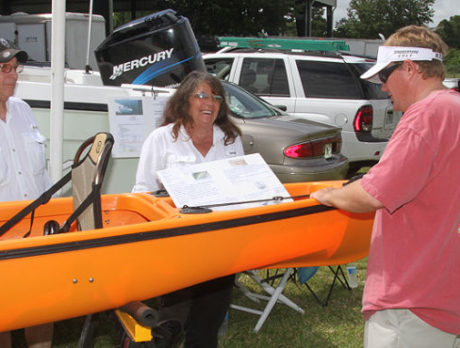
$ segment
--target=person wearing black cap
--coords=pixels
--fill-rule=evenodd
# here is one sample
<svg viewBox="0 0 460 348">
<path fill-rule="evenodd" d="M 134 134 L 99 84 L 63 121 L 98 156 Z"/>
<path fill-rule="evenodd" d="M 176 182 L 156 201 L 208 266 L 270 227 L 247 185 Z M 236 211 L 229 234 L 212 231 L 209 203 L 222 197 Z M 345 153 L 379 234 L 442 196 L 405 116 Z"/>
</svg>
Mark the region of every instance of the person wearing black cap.
<svg viewBox="0 0 460 348">
<path fill-rule="evenodd" d="M 400 29 L 388 38 L 379 49 L 376 64 L 360 77 L 364 79 L 382 84 L 382 91 L 387 92 L 393 102 L 394 109 L 404 112 L 380 160 L 362 179 L 337 189 L 326 189 L 315 192 L 311 196 L 323 204 L 354 212 L 376 212 L 369 253 L 362 311 L 366 320 L 364 331 L 364 348 L 403 348 L 460 347 L 460 273 L 458 269 L 460 262 L 460 127 L 460 94 L 443 86 L 445 70 L 442 60 L 447 52 L 447 46 L 438 35 L 426 27 L 411 25 Z"/>
<path fill-rule="evenodd" d="M 45 138 L 39 131 L 36 121 L 28 104 L 18 98 L 13 97 L 18 75 L 22 70 L 22 64 L 26 62 L 28 56 L 26 52 L 15 48 L 6 40 L 0 38 L 0 169 L 0 201 L 33 200 L 52 185 L 46 169 L 44 146 Z M 25 333 L 27 343 L 30 348 L 46 348 L 51 347 L 53 332 L 53 323 L 26 328 Z M 7 348 L 12 346 L 11 334 L 3 331 L 0 335 L 0 347 Z"/>
</svg>

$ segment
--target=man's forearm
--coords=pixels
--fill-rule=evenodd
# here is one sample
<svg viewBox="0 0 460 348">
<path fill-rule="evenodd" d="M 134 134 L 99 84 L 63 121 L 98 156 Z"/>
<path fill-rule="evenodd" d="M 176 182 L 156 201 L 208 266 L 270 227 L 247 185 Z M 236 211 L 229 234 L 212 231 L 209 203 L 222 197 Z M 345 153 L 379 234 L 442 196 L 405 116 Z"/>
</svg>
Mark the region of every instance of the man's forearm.
<svg viewBox="0 0 460 348">
<path fill-rule="evenodd" d="M 322 204 L 336 207 L 343 210 L 358 213 L 371 212 L 383 207 L 382 203 L 365 191 L 361 184 L 361 179 L 340 188 L 328 188 L 311 193 L 311 197 L 316 199 Z"/>
</svg>

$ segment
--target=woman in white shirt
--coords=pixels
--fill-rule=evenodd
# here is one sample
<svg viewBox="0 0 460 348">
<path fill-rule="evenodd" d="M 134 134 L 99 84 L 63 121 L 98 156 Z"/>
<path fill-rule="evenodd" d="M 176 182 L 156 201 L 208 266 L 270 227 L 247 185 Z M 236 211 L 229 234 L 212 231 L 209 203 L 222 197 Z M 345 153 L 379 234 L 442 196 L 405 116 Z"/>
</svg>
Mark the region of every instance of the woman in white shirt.
<svg viewBox="0 0 460 348">
<path fill-rule="evenodd" d="M 228 118 L 228 107 L 225 97 L 225 91 L 219 80 L 208 73 L 193 71 L 185 78 L 166 105 L 163 124 L 149 135 L 142 148 L 133 192 L 146 192 L 158 190 L 162 187 L 155 171 L 174 166 L 183 166 L 237 156 L 244 155 L 239 129 Z M 160 302 L 159 326 L 154 329 L 155 347 L 173 347 L 179 342 L 181 331 L 185 330 L 185 347 L 216 348 L 218 330 L 230 305 L 234 276 L 228 276 L 203 283 L 162 296 Z"/>
</svg>

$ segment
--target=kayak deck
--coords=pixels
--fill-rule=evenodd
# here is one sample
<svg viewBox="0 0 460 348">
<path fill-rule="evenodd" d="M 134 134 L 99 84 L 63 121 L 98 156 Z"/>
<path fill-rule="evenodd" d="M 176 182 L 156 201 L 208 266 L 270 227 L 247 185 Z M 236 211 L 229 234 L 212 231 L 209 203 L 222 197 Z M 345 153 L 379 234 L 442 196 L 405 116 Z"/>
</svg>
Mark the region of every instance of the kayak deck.
<svg viewBox="0 0 460 348">
<path fill-rule="evenodd" d="M 160 220 L 175 217 L 180 213 L 170 198 L 158 198 L 148 194 L 127 194 L 101 195 L 103 228 L 132 225 Z M 73 211 L 72 198 L 69 197 L 65 198 L 55 198 L 50 202 L 37 208 L 34 217 L 30 236 L 27 238 L 43 236 L 43 227 L 46 222 L 50 220 L 56 220 L 60 225 L 68 218 Z M 330 186 L 331 182 L 324 182 L 302 183 L 287 184 L 285 186 L 289 193 L 292 197 L 309 195 L 310 193 L 323 187 Z M 0 207 L 0 225 L 4 223 L 27 204 L 29 201 L 3 202 Z M 14 239 L 23 238 L 30 228 L 30 214 L 4 235 L 0 237 L 0 241 L 8 239 Z M 75 222 L 70 228 L 69 232 L 76 232 L 77 230 Z M 305 199 L 305 197 L 300 198 L 294 198 L 294 201 Z"/>
</svg>

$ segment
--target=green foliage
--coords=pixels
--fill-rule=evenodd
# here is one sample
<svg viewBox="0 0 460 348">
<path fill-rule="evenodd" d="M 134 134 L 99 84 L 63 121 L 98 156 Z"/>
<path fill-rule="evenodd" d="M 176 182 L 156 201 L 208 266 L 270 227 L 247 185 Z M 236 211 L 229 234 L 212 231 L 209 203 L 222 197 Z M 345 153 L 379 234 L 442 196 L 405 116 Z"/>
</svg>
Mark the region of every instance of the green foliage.
<svg viewBox="0 0 460 348">
<path fill-rule="evenodd" d="M 291 0 L 266 1 L 262 0 L 202 0 L 198 1 L 180 0 L 159 0 L 152 3 L 152 10 L 148 13 L 152 13 L 169 8 L 174 10 L 180 15 L 187 17 L 196 35 L 224 35 L 239 36 L 274 35 L 284 34 L 287 29 L 287 25 L 292 18 L 289 16 L 292 11 Z M 126 18 L 123 14 L 115 27 L 121 24 Z M 137 18 L 147 14 L 136 13 Z"/>
<path fill-rule="evenodd" d="M 327 22 L 325 18 L 323 18 L 325 11 L 324 7 L 315 7 L 315 5 L 312 9 L 312 19 L 311 24 L 312 36 L 319 37 L 323 37 L 327 35 Z"/>
<path fill-rule="evenodd" d="M 296 0 L 288 0 L 269 1 L 261 0 L 204 0 L 191 2 L 187 0 L 159 0 L 152 3 L 152 10 L 148 12 L 136 12 L 136 18 L 169 8 L 173 9 L 179 14 L 187 17 L 196 35 L 239 36 L 285 35 L 292 36 L 298 36 L 295 23 L 296 14 L 294 8 Z M 324 16 L 324 7 L 312 6 L 312 36 L 325 36 L 327 31 L 326 22 Z M 113 20 L 115 28 L 131 20 L 131 12 L 119 12 L 114 14 Z M 301 5 L 305 7 L 305 1 L 300 1 Z"/>
<path fill-rule="evenodd" d="M 130 21 L 131 21 L 131 13 L 129 12 L 115 12 L 113 15 L 113 27 L 116 28 Z"/>
<path fill-rule="evenodd" d="M 451 16 L 449 20 L 444 20 L 439 23 L 435 31 L 438 33 L 450 48 L 455 48 L 460 49 L 460 14 L 455 16 Z"/>
<path fill-rule="evenodd" d="M 339 21 L 335 34 L 338 37 L 363 38 L 378 38 L 378 34 L 380 33 L 387 37 L 401 27 L 411 24 L 420 25 L 425 25 L 432 22 L 432 17 L 434 13 L 433 6 L 435 0 L 351 0 L 349 7 L 347 11 L 348 17 Z"/>
<path fill-rule="evenodd" d="M 256 0 L 198 0 L 192 2 L 188 0 L 159 0 L 152 3 L 152 9 L 148 12 L 136 12 L 136 18 L 168 8 L 174 9 L 177 13 L 188 18 L 196 35 L 262 36 L 271 35 L 298 36 L 299 30 L 296 25 L 302 26 L 305 14 L 306 0 L 280 0 L 276 1 Z M 434 0 L 351 0 L 348 10 L 348 17 L 340 20 L 334 36 L 338 37 L 365 38 L 369 39 L 377 38 L 380 32 L 387 37 L 399 28 L 409 24 L 425 25 L 432 22 Z M 313 3 L 312 10 L 312 20 L 311 24 L 312 36 L 323 37 L 327 35 L 327 22 L 324 17 L 325 8 Z M 450 35 L 450 33 L 458 33 L 460 25 L 460 18 L 441 24 L 439 30 L 449 36 L 451 41 L 456 41 L 455 45 L 449 44 L 454 47 L 458 47 L 460 35 Z M 129 12 L 114 14 L 114 28 L 131 20 Z"/>
<path fill-rule="evenodd" d="M 448 53 L 444 60 L 447 72 L 447 75 L 451 77 L 456 77 L 460 75 L 460 49 L 456 48 L 450 48 Z"/>
</svg>

